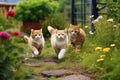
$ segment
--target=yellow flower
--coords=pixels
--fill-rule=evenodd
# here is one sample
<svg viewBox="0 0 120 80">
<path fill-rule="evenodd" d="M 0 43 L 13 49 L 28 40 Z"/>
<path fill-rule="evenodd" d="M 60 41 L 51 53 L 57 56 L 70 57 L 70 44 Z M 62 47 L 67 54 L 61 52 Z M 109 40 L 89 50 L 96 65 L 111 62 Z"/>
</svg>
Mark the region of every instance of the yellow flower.
<svg viewBox="0 0 120 80">
<path fill-rule="evenodd" d="M 105 58 L 106 55 L 100 55 L 100 58 Z"/>
<path fill-rule="evenodd" d="M 95 51 L 102 51 L 102 47 L 97 47 L 96 46 Z"/>
<path fill-rule="evenodd" d="M 110 48 L 104 48 L 103 51 L 104 53 L 108 53 L 110 50 Z"/>
<path fill-rule="evenodd" d="M 96 62 L 100 62 L 104 60 L 104 58 L 99 58 L 99 60 L 98 58 Z"/>
<path fill-rule="evenodd" d="M 109 46 L 114 47 L 115 47 L 115 44 L 112 44 Z"/>
</svg>

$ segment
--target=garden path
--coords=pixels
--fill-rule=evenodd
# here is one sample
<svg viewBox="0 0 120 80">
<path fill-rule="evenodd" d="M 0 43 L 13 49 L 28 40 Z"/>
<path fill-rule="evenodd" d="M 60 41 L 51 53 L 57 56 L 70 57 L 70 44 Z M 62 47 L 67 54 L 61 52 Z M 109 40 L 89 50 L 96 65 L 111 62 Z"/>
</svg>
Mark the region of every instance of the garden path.
<svg viewBox="0 0 120 80">
<path fill-rule="evenodd" d="M 35 77 L 39 80 L 47 80 L 51 77 L 55 77 L 55 80 L 57 79 L 58 80 L 95 80 L 94 77 L 94 75 L 93 74 L 86 71 L 83 72 L 85 73 L 79 73 L 75 71 L 72 71 L 68 69 L 62 68 L 58 69 L 52 69 L 54 70 L 51 69 L 47 70 L 43 70 L 40 72 L 38 73 L 40 74 L 35 74 Z M 25 61 L 25 65 L 27 65 L 29 67 L 37 68 L 41 68 L 45 66 L 40 66 L 40 63 L 42 63 L 46 65 L 50 65 L 54 67 L 55 66 L 57 66 L 61 61 L 54 58 L 38 58 L 32 59 L 34 58 L 29 58 L 28 60 L 28 57 Z"/>
</svg>

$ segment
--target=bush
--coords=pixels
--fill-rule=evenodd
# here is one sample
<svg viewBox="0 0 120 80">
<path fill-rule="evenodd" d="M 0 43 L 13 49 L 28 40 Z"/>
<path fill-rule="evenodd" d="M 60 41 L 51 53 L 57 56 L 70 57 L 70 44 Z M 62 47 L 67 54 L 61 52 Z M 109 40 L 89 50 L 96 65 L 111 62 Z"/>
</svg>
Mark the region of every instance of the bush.
<svg viewBox="0 0 120 80">
<path fill-rule="evenodd" d="M 14 27 L 9 23 L 3 18 L 0 18 L 0 31 L 5 30 L 9 28 Z M 6 25 L 6 23 L 7 23 L 7 24 Z"/>
<path fill-rule="evenodd" d="M 95 31 L 93 35 L 92 33 L 92 42 L 91 40 L 90 42 L 91 38 L 88 37 L 87 39 L 89 39 L 88 42 L 89 43 L 86 43 L 89 49 L 85 49 L 88 51 L 90 48 L 90 50 L 87 54 L 83 54 L 82 57 L 83 60 L 81 62 L 84 66 L 95 71 L 96 79 L 99 80 L 118 80 L 120 79 L 119 75 L 120 75 L 119 73 L 120 69 L 118 67 L 120 66 L 119 62 L 120 60 L 119 55 L 120 57 L 119 51 L 120 51 L 119 47 L 120 45 L 119 41 L 120 43 L 119 35 L 120 37 L 120 28 L 118 23 L 117 25 L 117 21 L 116 23 L 112 18 L 108 19 L 105 17 L 100 16 L 95 20 L 91 22 L 94 24 L 96 30 Z M 89 45 L 90 44 L 92 45 Z M 96 47 L 97 46 L 99 47 Z M 92 49 L 93 48 L 95 49 Z"/>
<path fill-rule="evenodd" d="M 120 46 L 120 42 L 119 44 L 120 40 L 118 37 L 120 36 L 120 30 L 119 32 L 120 28 L 117 23 L 116 25 L 115 22 L 112 18 L 108 19 L 105 18 L 105 17 L 101 19 L 98 18 L 95 20 L 93 22 L 95 26 L 96 30 L 95 32 L 96 42 L 100 44 L 98 45 L 109 46 L 110 44 L 114 44 L 113 43 L 117 45 L 118 46 Z"/>
<path fill-rule="evenodd" d="M 59 8 L 59 4 L 57 2 L 48 0 L 22 0 L 15 8 L 16 14 L 16 18 L 23 21 L 23 22 L 30 21 L 38 22 L 40 20 L 44 20 L 46 16 L 49 16 L 47 15 L 57 11 Z"/>
<path fill-rule="evenodd" d="M 68 28 L 69 26 L 68 20 L 67 22 L 64 18 L 64 15 L 61 13 L 57 13 L 55 14 L 51 14 L 47 17 L 45 18 L 45 22 L 44 20 L 42 24 L 43 32 L 44 36 L 46 37 L 50 36 L 50 35 L 47 29 L 48 26 L 51 26 L 55 28 L 60 29 Z"/>
<path fill-rule="evenodd" d="M 23 79 L 25 76 L 24 72 L 21 72 L 22 69 L 20 68 L 21 62 L 20 58 L 22 58 L 17 55 L 20 53 L 22 53 L 23 49 L 23 48 L 18 45 L 17 46 L 17 41 L 20 39 L 16 40 L 18 37 L 15 38 L 8 33 L 6 32 L 0 32 L 0 45 L 1 43 L 0 52 L 0 80 L 6 80 L 10 79 L 13 80 L 17 80 L 15 79 L 19 80 Z"/>
<path fill-rule="evenodd" d="M 115 21 L 120 23 L 120 17 L 119 19 L 120 15 L 120 9 L 119 11 L 120 5 L 119 6 L 120 2 L 119 0 L 116 1 L 118 2 L 108 1 L 107 2 L 107 9 L 108 13 L 107 11 L 108 15 L 109 18 L 114 18 Z"/>
</svg>

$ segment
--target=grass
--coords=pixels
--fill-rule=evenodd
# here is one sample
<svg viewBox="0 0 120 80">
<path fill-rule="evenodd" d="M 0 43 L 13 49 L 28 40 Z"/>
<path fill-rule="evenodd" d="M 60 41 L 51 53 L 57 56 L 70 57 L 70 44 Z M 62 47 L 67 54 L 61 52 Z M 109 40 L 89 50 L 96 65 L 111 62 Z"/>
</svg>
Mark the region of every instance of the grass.
<svg viewBox="0 0 120 80">
<path fill-rule="evenodd" d="M 40 74 L 41 71 L 45 70 L 49 70 L 62 69 L 66 69 L 74 72 L 80 74 L 78 73 L 83 73 L 90 72 L 90 69 L 87 69 L 88 66 L 84 65 L 89 63 L 89 65 L 91 65 L 93 61 L 92 58 L 92 57 L 89 57 L 90 53 L 91 54 L 95 56 L 96 55 L 92 54 L 92 50 L 93 51 L 95 50 L 92 48 L 96 46 L 92 43 L 94 43 L 92 39 L 93 39 L 92 37 L 88 40 L 87 37 L 85 43 L 80 52 L 76 52 L 72 49 L 71 45 L 68 46 L 68 50 L 66 54 L 65 53 L 65 58 L 61 61 L 57 60 L 57 58 L 56 54 L 55 54 L 53 49 L 52 48 L 50 43 L 50 39 L 46 39 L 45 46 L 43 49 L 42 53 L 41 54 L 40 56 L 39 54 L 39 58 L 42 58 L 40 59 L 45 58 L 43 59 L 48 58 L 52 58 L 56 59 L 58 62 L 58 63 L 54 65 L 52 64 L 47 64 L 36 59 L 33 59 L 29 62 L 31 63 L 36 63 L 34 64 L 38 63 L 36 64 L 40 66 L 38 67 L 32 67 L 24 65 L 25 69 L 29 71 L 30 70 L 32 70 L 32 74 L 33 73 L 37 75 Z M 29 51 L 29 54 L 31 57 L 31 53 L 29 49 L 27 49 L 25 53 L 28 53 Z M 26 43 L 24 44 L 26 49 L 27 46 L 28 47 Z M 87 57 L 89 58 L 88 60 L 87 60 L 86 56 Z M 91 58 L 91 63 L 90 62 L 89 59 L 90 61 L 90 58 Z M 52 76 L 51 80 L 54 78 Z M 88 41 L 90 41 L 91 39 L 91 42 Z"/>
</svg>

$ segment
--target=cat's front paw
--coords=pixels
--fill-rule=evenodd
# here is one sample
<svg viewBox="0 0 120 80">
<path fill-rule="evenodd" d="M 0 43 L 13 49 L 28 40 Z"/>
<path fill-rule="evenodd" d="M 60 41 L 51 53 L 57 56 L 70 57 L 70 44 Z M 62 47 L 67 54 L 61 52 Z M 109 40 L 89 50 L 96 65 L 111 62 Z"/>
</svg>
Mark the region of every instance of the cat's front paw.
<svg viewBox="0 0 120 80">
<path fill-rule="evenodd" d="M 64 58 L 66 51 L 66 49 L 61 49 L 60 53 L 58 54 L 58 58 L 59 60 Z"/>
<path fill-rule="evenodd" d="M 34 51 L 34 55 L 39 55 L 39 53 L 36 49 L 36 51 Z"/>
<path fill-rule="evenodd" d="M 75 51 L 76 53 L 80 52 L 80 49 L 75 49 Z"/>
<path fill-rule="evenodd" d="M 64 58 L 64 55 L 58 55 L 58 59 L 60 60 Z"/>
</svg>

